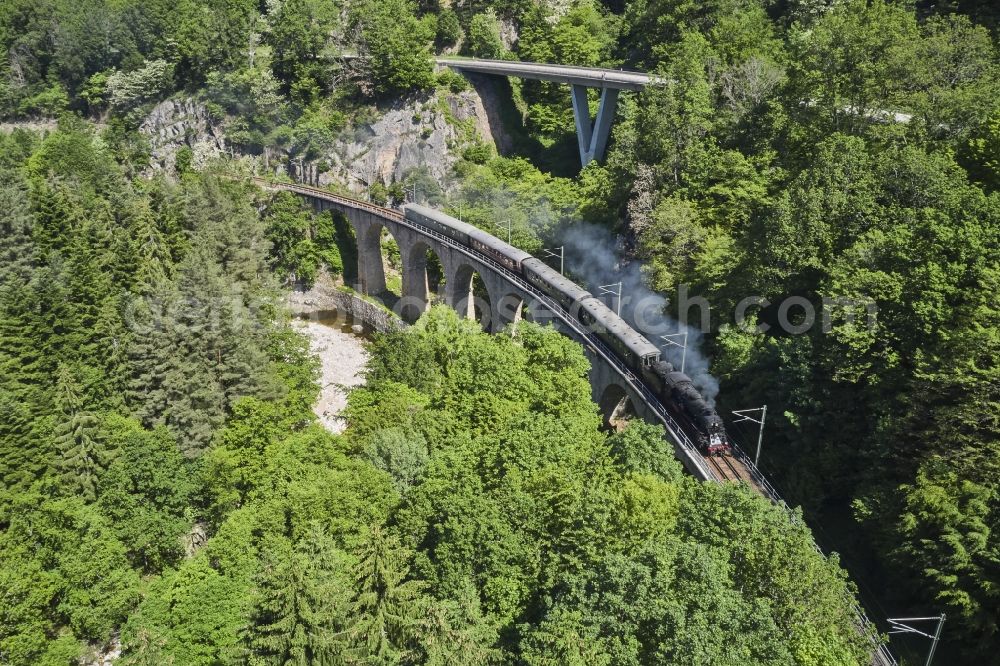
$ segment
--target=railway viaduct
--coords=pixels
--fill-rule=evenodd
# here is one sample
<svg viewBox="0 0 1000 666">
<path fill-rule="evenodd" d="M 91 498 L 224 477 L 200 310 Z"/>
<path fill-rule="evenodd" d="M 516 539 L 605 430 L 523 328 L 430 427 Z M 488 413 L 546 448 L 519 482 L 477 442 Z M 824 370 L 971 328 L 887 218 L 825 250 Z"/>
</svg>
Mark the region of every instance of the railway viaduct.
<svg viewBox="0 0 1000 666">
<path fill-rule="evenodd" d="M 523 318 L 541 323 L 551 323 L 562 333 L 580 343 L 591 365 L 589 378 L 593 397 L 606 421 L 626 405 L 633 413 L 646 421 L 662 425 L 677 457 L 691 474 L 702 481 L 720 480 L 656 396 L 602 341 L 588 331 L 557 302 L 493 259 L 430 229 L 405 219 L 401 212 L 302 185 L 278 183 L 254 177 L 255 184 L 265 189 L 290 191 L 302 197 L 318 212 L 334 211 L 343 215 L 351 226 L 356 240 L 358 261 L 355 288 L 364 295 L 383 296 L 387 293 L 382 248 L 383 232 L 388 232 L 398 244 L 402 269 L 401 295 L 393 308 L 403 319 L 414 321 L 429 307 L 433 296 L 428 271 L 431 256 L 437 257 L 443 275 L 443 284 L 438 297 L 465 317 L 478 319 L 487 331 L 496 332 Z M 858 630 L 873 642 L 872 666 L 896 666 L 897 662 L 887 648 L 876 640 L 876 632 L 860 607 L 855 605 Z M 736 449 L 749 474 L 746 478 L 761 493 L 776 502 L 783 503 L 779 495 L 744 454 Z"/>
<path fill-rule="evenodd" d="M 598 340 L 555 301 L 499 263 L 432 230 L 406 220 L 400 212 L 301 185 L 281 184 L 255 178 L 255 183 L 264 188 L 289 191 L 305 198 L 317 212 L 336 211 L 347 219 L 355 235 L 358 263 L 354 288 L 364 295 L 383 298 L 406 321 L 415 321 L 430 305 L 435 293 L 427 270 L 434 256 L 440 264 L 443 280 L 435 296 L 465 317 L 478 319 L 486 331 L 497 332 L 521 319 L 551 324 L 564 334 L 581 344 L 591 365 L 589 378 L 595 403 L 599 405 L 606 423 L 619 412 L 627 411 L 649 422 L 662 424 L 674 445 L 675 453 L 691 474 L 701 480 L 718 480 L 695 447 L 641 380 Z M 401 296 L 397 297 L 387 291 L 382 245 L 383 232 L 388 232 L 399 247 L 402 270 Z"/>
</svg>

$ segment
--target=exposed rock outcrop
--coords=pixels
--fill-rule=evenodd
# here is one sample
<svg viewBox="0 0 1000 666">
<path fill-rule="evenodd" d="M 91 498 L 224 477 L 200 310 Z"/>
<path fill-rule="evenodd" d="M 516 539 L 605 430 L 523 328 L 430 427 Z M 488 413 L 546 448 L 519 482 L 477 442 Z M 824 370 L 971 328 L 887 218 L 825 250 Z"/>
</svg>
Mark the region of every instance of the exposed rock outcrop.
<svg viewBox="0 0 1000 666">
<path fill-rule="evenodd" d="M 357 122 L 340 133 L 329 150 L 308 162 L 295 157 L 274 159 L 279 149 L 272 149 L 268 161 L 258 157 L 250 157 L 262 169 L 266 163 L 270 171 L 286 171 L 298 181 L 321 186 L 333 183 L 346 186 L 355 192 L 362 193 L 375 183 L 387 184 L 404 179 L 413 169 L 424 168 L 435 181 L 443 184 L 465 147 L 477 141 L 493 145 L 503 153 L 509 148 L 510 140 L 503 131 L 492 82 L 481 76 L 475 82 L 475 88 L 459 93 L 438 90 L 430 94 L 397 101 L 387 108 L 378 109 L 377 119 L 367 122 Z M 224 125 L 214 120 L 204 105 L 192 99 L 165 101 L 157 105 L 138 129 L 148 140 L 152 149 L 151 169 L 172 171 L 176 165 L 178 151 L 184 147 L 191 148 L 193 165 L 196 169 L 212 158 L 231 151 L 226 142 Z"/>
<path fill-rule="evenodd" d="M 299 317 L 343 323 L 350 321 L 363 324 L 369 330 L 381 332 L 399 331 L 407 326 L 403 321 L 383 308 L 367 301 L 356 293 L 341 290 L 333 279 L 324 271 L 318 277 L 314 286 L 308 290 L 296 289 L 288 293 L 286 303 L 290 312 Z"/>
<path fill-rule="evenodd" d="M 120 637 L 117 633 L 112 635 L 110 641 L 105 645 L 93 645 L 89 646 L 86 652 L 80 659 L 79 664 L 82 666 L 112 666 L 121 655 L 122 651 Z"/>
<path fill-rule="evenodd" d="M 443 181 L 458 158 L 462 147 L 476 140 L 494 144 L 494 134 L 500 134 L 500 129 L 493 127 L 480 95 L 475 90 L 459 93 L 442 93 L 395 103 L 374 122 L 356 126 L 342 133 L 326 158 L 331 170 L 317 176 L 314 182 L 323 185 L 334 182 L 344 184 L 359 193 L 377 181 L 386 184 L 403 179 L 411 170 L 423 167 L 438 182 Z"/>
<path fill-rule="evenodd" d="M 139 132 L 147 138 L 151 147 L 151 168 L 173 170 L 176 164 L 177 151 L 186 146 L 193 150 L 193 164 L 197 167 L 211 158 L 222 154 L 226 150 L 224 134 L 221 128 L 211 117 L 206 107 L 202 104 L 190 99 L 163 101 L 156 106 L 139 127 Z"/>
<path fill-rule="evenodd" d="M 57 128 L 58 124 L 57 119 L 51 119 L 0 122 L 0 133 L 5 134 L 9 134 L 15 130 L 20 129 L 25 131 L 42 133 L 53 131 Z"/>
</svg>

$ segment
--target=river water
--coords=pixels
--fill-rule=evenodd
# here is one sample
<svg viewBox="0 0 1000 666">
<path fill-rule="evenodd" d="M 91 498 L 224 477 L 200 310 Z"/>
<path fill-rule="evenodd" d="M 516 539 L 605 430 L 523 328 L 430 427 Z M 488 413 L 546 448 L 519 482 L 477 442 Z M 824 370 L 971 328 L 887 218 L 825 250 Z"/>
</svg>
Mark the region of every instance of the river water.
<svg viewBox="0 0 1000 666">
<path fill-rule="evenodd" d="M 340 318 L 325 317 L 321 316 L 295 320 L 292 325 L 309 339 L 311 352 L 321 360 L 320 395 L 313 409 L 323 426 L 331 432 L 340 434 L 345 429 L 346 423 L 340 416 L 346 405 L 347 392 L 351 388 L 365 383 L 363 375 L 369 356 L 364 346 L 365 337 L 352 329 L 354 322 Z"/>
</svg>

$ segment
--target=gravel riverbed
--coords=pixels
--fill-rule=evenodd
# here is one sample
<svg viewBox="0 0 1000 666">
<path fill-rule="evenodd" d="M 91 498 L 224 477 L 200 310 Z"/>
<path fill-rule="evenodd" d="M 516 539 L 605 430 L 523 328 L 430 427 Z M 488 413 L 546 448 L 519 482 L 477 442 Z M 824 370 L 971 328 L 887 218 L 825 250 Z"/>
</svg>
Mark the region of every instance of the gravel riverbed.
<svg viewBox="0 0 1000 666">
<path fill-rule="evenodd" d="M 309 338 L 311 351 L 321 359 L 321 373 L 320 382 L 322 389 L 318 400 L 313 408 L 321 423 L 332 433 L 341 433 L 347 425 L 340 415 L 346 404 L 347 392 L 350 388 L 364 383 L 363 373 L 369 357 L 364 347 L 363 338 L 336 327 L 313 321 L 296 320 L 293 325 Z"/>
</svg>

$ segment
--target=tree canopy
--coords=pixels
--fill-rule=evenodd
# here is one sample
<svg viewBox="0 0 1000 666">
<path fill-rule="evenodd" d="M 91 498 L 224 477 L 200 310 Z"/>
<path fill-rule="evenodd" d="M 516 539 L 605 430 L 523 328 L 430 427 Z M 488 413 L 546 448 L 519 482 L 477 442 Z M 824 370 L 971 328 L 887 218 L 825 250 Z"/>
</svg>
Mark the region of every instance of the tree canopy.
<svg viewBox="0 0 1000 666">
<path fill-rule="evenodd" d="M 437 109 L 453 127 L 452 170 L 441 183 L 423 166 L 369 185 L 371 199 L 394 206 L 416 196 L 496 234 L 508 222 L 513 244 L 539 255 L 599 226 L 615 267 L 667 299 L 669 314 L 680 316 L 679 285 L 708 301 L 714 317 L 702 348 L 721 384 L 720 411 L 770 404 L 762 467 L 828 547 L 835 547 L 877 607 L 948 612 L 943 656 L 958 664 L 994 659 L 1000 525 L 997 290 L 1000 286 L 1000 67 L 996 2 L 863 0 L 493 0 L 478 2 L 328 0 L 9 0 L 0 5 L 0 521 L 0 662 L 64 664 L 121 632 L 125 663 L 263 663 L 384 660 L 443 663 L 851 662 L 862 652 L 846 628 L 843 601 L 803 586 L 846 587 L 835 562 L 809 552 L 805 531 L 737 489 L 698 487 L 683 480 L 656 436 L 637 424 L 614 437 L 600 432 L 578 349 L 532 325 L 491 340 L 444 312 L 432 312 L 411 333 L 374 342 L 369 383 L 351 397 L 349 432 L 332 438 L 314 424 L 315 362 L 282 311 L 280 287 L 352 272 L 356 257 L 343 221 L 218 176 L 186 145 L 169 173 L 150 168 L 152 146 L 138 128 L 162 100 L 193 100 L 224 130 L 227 149 L 274 171 L 333 173 L 334 145 L 352 144 L 388 108 Z M 454 72 L 434 72 L 433 53 L 648 70 L 665 83 L 622 95 L 606 160 L 580 170 L 572 108 L 566 87 L 539 81 L 493 81 L 483 97 L 504 128 L 496 148 L 453 114 L 451 104 L 481 94 Z M 780 304 L 789 297 L 836 305 L 829 325 L 791 336 L 777 326 Z M 803 581 L 779 578 L 780 596 L 753 587 L 794 560 Z M 748 295 L 770 301 L 740 327 L 731 315 Z M 752 554 L 736 549 L 738 540 L 764 544 Z M 708 642 L 719 625 L 733 640 Z M 596 285 L 584 266 L 573 277 Z"/>
</svg>

